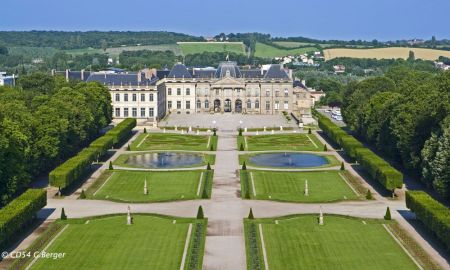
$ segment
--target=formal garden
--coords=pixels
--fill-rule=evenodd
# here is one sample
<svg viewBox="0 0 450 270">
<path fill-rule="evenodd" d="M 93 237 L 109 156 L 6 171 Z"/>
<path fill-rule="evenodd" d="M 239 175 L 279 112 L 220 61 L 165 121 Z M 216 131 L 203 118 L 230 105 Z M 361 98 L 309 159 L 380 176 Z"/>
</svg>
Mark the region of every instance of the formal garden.
<svg viewBox="0 0 450 270">
<path fill-rule="evenodd" d="M 213 178 L 213 170 L 172 171 L 138 171 L 116 170 L 106 170 L 86 192 L 86 199 L 101 199 L 122 202 L 138 203 L 149 202 L 158 202 L 176 200 L 205 199 L 210 198 Z"/>
<path fill-rule="evenodd" d="M 182 265 L 190 269 L 198 269 L 202 262 L 207 221 L 206 219 L 184 218 L 147 214 L 133 214 L 130 210 L 130 216 L 121 214 L 77 219 L 58 220 L 43 234 L 38 242 L 41 246 L 33 246 L 29 251 L 38 250 L 47 244 L 45 251 L 62 257 L 55 259 L 26 259 L 16 261 L 15 267 L 27 265 L 31 269 L 128 269 L 180 269 Z"/>
<path fill-rule="evenodd" d="M 314 134 L 297 133 L 285 134 L 275 134 L 261 134 L 245 135 L 239 136 L 237 141 L 239 150 L 252 151 L 277 150 L 306 151 L 323 151 L 324 147 Z"/>
<path fill-rule="evenodd" d="M 356 200 L 364 198 L 364 189 L 352 175 L 346 171 L 339 171 L 335 170 L 325 171 L 293 172 L 267 171 L 263 170 L 240 170 L 242 192 L 244 198 L 262 200 L 272 200 L 305 203 L 332 202 L 346 200 Z"/>
<path fill-rule="evenodd" d="M 415 262 L 409 257 L 391 234 L 390 226 L 396 222 L 391 221 L 372 219 L 365 219 L 343 216 L 323 214 L 321 218 L 317 215 L 304 214 L 274 218 L 259 219 L 255 218 L 245 219 L 244 223 L 245 227 L 247 260 L 249 269 L 342 269 L 417 269 Z"/>
<path fill-rule="evenodd" d="M 130 146 L 132 151 L 155 150 L 181 150 L 204 151 L 214 151 L 217 147 L 217 136 L 201 135 L 180 134 L 170 133 L 141 133 L 138 137 Z"/>
</svg>

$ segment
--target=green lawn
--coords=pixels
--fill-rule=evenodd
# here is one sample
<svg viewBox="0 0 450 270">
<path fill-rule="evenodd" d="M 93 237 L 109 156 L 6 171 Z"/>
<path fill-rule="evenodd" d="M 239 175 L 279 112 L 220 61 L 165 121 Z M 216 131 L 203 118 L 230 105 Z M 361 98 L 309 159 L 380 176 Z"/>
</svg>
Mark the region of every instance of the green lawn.
<svg viewBox="0 0 450 270">
<path fill-rule="evenodd" d="M 176 269 L 180 268 L 188 232 L 189 224 L 193 223 L 188 252 L 186 258 L 186 265 L 192 264 L 198 266 L 191 269 L 202 269 L 198 265 L 202 264 L 206 226 L 207 220 L 202 220 L 139 214 L 133 215 L 134 224 L 126 226 L 126 215 L 116 215 L 85 219 L 76 219 L 56 222 L 62 223 L 63 232 L 58 236 L 46 251 L 51 252 L 65 252 L 64 258 L 58 259 L 38 259 L 30 269 L 60 270 L 81 269 L 103 269 L 107 270 L 122 269 Z M 194 256 L 193 239 L 197 239 L 197 251 Z M 195 232 L 200 232 L 199 237 L 195 237 Z"/>
<path fill-rule="evenodd" d="M 155 202 L 175 200 L 199 199 L 205 196 L 209 199 L 211 192 L 213 175 L 213 171 L 200 170 L 188 171 L 173 171 L 153 172 L 114 170 L 108 170 L 86 191 L 87 199 L 103 199 L 115 201 L 140 203 L 141 202 Z M 144 185 L 146 179 L 149 192 L 147 196 L 144 193 Z"/>
<path fill-rule="evenodd" d="M 298 55 L 310 52 L 318 51 L 319 50 L 315 47 L 311 46 L 311 47 L 298 48 L 294 49 L 279 49 L 272 46 L 257 42 L 256 44 L 255 53 L 255 57 L 268 58 L 281 57 L 289 55 Z"/>
<path fill-rule="evenodd" d="M 242 194 L 251 199 L 271 200 L 275 200 L 293 202 L 309 202 L 313 203 L 322 202 L 330 202 L 344 200 L 354 200 L 359 198 L 345 181 L 340 171 L 326 171 L 304 172 L 282 172 L 272 171 L 250 170 L 240 170 Z M 304 196 L 305 179 L 308 182 L 309 196 Z"/>
<path fill-rule="evenodd" d="M 181 150 L 204 151 L 211 151 L 211 145 L 215 151 L 217 147 L 217 136 L 192 135 L 182 134 L 156 133 L 143 133 L 138 136 L 133 142 L 130 146 L 132 151 L 155 150 Z"/>
<path fill-rule="evenodd" d="M 253 151 L 276 150 L 305 151 L 323 151 L 323 145 L 314 134 L 292 133 L 290 134 L 259 135 L 245 136 L 238 136 L 238 149 L 240 149 L 241 143 L 246 151 Z"/>
<path fill-rule="evenodd" d="M 181 50 L 184 55 L 201 53 L 206 52 L 227 52 L 239 54 L 245 54 L 245 45 L 241 42 L 208 42 L 179 42 L 178 45 L 180 46 Z"/>
<path fill-rule="evenodd" d="M 367 220 L 324 214 L 324 226 L 317 225 L 317 215 L 300 215 L 269 219 L 263 219 L 245 220 L 246 245 L 248 269 L 253 269 L 258 263 L 264 270 L 264 265 L 259 226 L 261 224 L 267 257 L 268 266 L 271 270 L 286 269 L 341 269 L 345 270 L 352 269 L 371 269 L 375 270 L 382 269 L 418 269 L 413 262 L 392 237 L 388 233 L 382 225 L 385 220 Z M 274 221 L 278 219 L 278 224 Z"/>
<path fill-rule="evenodd" d="M 132 152 L 120 155 L 117 159 L 113 161 L 113 164 L 117 166 L 131 168 L 146 168 L 141 166 L 132 164 L 128 164 L 126 163 L 129 158 L 134 156 L 138 156 L 153 153 L 158 153 L 156 152 Z M 201 155 L 202 157 L 202 162 L 198 164 L 194 164 L 191 166 L 186 166 L 189 167 L 198 167 L 206 165 L 209 163 L 212 165 L 215 164 L 215 155 L 211 155 L 207 154 L 191 152 L 179 152 L 177 153 L 185 154 L 189 154 L 191 153 L 197 155 Z M 176 151 L 172 151 L 169 153 L 176 153 Z M 184 166 L 180 166 L 176 168 L 179 168 Z M 150 169 L 152 168 L 148 168 L 146 169 Z"/>
</svg>

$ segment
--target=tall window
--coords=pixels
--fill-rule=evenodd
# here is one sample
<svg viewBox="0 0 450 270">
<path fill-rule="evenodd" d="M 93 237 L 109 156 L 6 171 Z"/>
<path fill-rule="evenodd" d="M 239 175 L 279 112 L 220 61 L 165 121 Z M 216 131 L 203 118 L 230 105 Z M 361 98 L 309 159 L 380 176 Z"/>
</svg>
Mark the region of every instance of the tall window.
<svg viewBox="0 0 450 270">
<path fill-rule="evenodd" d="M 287 97 L 289 96 L 289 92 L 288 89 L 285 89 L 284 92 L 284 96 Z"/>
<path fill-rule="evenodd" d="M 199 100 L 197 100 L 197 109 L 200 109 L 201 107 L 201 101 Z"/>
<path fill-rule="evenodd" d="M 141 108 L 140 111 L 140 115 L 141 117 L 145 117 L 145 108 Z"/>
<path fill-rule="evenodd" d="M 145 94 L 141 94 L 141 101 L 144 102 L 145 100 Z"/>
<path fill-rule="evenodd" d="M 285 110 L 289 109 L 289 102 L 288 101 L 284 101 L 284 109 L 287 109 Z"/>
<path fill-rule="evenodd" d="M 251 100 L 249 100 L 251 99 L 247 100 L 247 108 L 250 109 L 251 109 Z"/>
<path fill-rule="evenodd" d="M 275 110 L 279 110 L 279 101 L 275 101 L 274 108 Z"/>
<path fill-rule="evenodd" d="M 115 101 L 118 102 L 120 101 L 120 94 L 116 93 L 115 96 Z"/>
<path fill-rule="evenodd" d="M 266 90 L 266 97 L 269 97 L 270 95 L 270 90 Z"/>
<path fill-rule="evenodd" d="M 168 109 L 172 109 L 172 101 L 168 101 Z"/>
<path fill-rule="evenodd" d="M 137 108 L 132 108 L 132 117 L 137 117 Z"/>
<path fill-rule="evenodd" d="M 190 88 L 186 88 L 186 95 L 190 95 Z"/>
<path fill-rule="evenodd" d="M 154 108 L 149 108 L 149 117 L 154 117 Z"/>
<path fill-rule="evenodd" d="M 128 94 L 124 94 L 124 101 L 127 102 L 128 102 Z"/>
<path fill-rule="evenodd" d="M 115 108 L 115 117 L 120 117 L 120 108 Z"/>
<path fill-rule="evenodd" d="M 137 101 L 137 97 L 136 94 L 132 94 L 132 101 L 135 101 L 133 102 Z"/>
<path fill-rule="evenodd" d="M 170 88 L 168 88 L 168 95 L 172 95 L 172 89 Z"/>
<path fill-rule="evenodd" d="M 219 89 L 216 89 L 215 93 L 216 91 L 216 95 L 219 95 Z"/>
<path fill-rule="evenodd" d="M 124 117 L 128 117 L 129 115 L 129 109 L 128 108 L 124 108 Z"/>
<path fill-rule="evenodd" d="M 275 97 L 278 97 L 279 95 L 279 91 L 277 89 L 275 92 Z"/>
<path fill-rule="evenodd" d="M 266 101 L 265 109 L 268 110 L 270 110 L 270 101 Z"/>
<path fill-rule="evenodd" d="M 177 101 L 177 109 L 181 109 L 181 101 Z"/>
<path fill-rule="evenodd" d="M 256 100 L 255 103 L 255 108 L 258 109 L 259 109 L 259 100 Z"/>
<path fill-rule="evenodd" d="M 149 94 L 149 101 L 154 101 L 154 94 Z"/>
<path fill-rule="evenodd" d="M 190 101 L 186 101 L 186 109 L 190 109 Z"/>
<path fill-rule="evenodd" d="M 181 89 L 179 88 L 177 88 L 177 95 L 181 95 Z"/>
<path fill-rule="evenodd" d="M 205 109 L 208 109 L 209 107 L 209 101 L 207 100 L 205 100 Z"/>
</svg>

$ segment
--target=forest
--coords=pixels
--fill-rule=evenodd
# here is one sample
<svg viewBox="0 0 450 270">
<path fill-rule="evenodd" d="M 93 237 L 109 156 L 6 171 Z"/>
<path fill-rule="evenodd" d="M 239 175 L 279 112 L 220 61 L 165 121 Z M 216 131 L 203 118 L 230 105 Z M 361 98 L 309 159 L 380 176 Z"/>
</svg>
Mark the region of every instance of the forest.
<svg viewBox="0 0 450 270">
<path fill-rule="evenodd" d="M 39 73 L 22 76 L 18 82 L 18 86 L 14 88 L 6 87 L 0 87 L 0 136 L 0 205 L 4 205 L 27 188 L 31 181 L 53 169 L 100 135 L 100 130 L 110 123 L 112 115 L 111 101 L 109 92 L 107 88 L 97 83 L 67 82 L 62 78 Z"/>
<path fill-rule="evenodd" d="M 342 87 L 342 111 L 344 119 L 350 129 L 355 135 L 374 147 L 389 158 L 398 162 L 407 170 L 417 177 L 428 187 L 433 189 L 446 200 L 450 200 L 450 72 L 432 72 L 417 70 L 407 66 L 391 67 L 383 76 L 374 77 L 359 81 L 352 81 Z"/>
</svg>

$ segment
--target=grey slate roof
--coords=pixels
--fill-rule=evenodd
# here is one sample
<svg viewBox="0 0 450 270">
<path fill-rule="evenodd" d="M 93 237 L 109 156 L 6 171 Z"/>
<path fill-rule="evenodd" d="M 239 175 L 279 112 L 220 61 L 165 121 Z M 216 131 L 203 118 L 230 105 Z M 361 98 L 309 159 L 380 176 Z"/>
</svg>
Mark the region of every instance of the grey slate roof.
<svg viewBox="0 0 450 270">
<path fill-rule="evenodd" d="M 142 81 L 138 82 L 138 73 L 120 74 L 112 74 L 93 73 L 87 80 L 87 82 L 94 81 L 107 85 L 114 85 L 118 86 L 122 85 L 141 86 L 154 85 L 158 79 L 156 76 L 151 79 L 146 79 L 144 75 L 145 74 L 141 74 L 141 80 Z"/>
<path fill-rule="evenodd" d="M 238 67 L 236 62 L 228 61 L 224 62 L 221 62 L 219 65 L 218 69 L 216 70 L 215 77 L 218 78 L 224 78 L 229 71 L 230 76 L 235 78 L 239 78 L 241 77 L 241 73 L 239 67 Z"/>
<path fill-rule="evenodd" d="M 289 77 L 287 73 L 282 69 L 281 65 L 277 64 L 272 64 L 268 70 L 264 77 L 266 79 L 289 79 Z"/>
<path fill-rule="evenodd" d="M 181 64 L 175 64 L 168 76 L 168 77 L 173 78 L 192 78 L 192 76 L 188 71 L 185 65 Z"/>
</svg>

